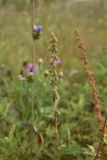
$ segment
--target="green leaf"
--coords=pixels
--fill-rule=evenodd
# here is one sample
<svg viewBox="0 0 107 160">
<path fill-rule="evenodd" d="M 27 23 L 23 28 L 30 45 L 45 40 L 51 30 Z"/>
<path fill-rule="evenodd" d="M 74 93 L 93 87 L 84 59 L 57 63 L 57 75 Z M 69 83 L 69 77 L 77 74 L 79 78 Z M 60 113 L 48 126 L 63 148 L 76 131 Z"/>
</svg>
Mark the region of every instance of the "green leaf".
<svg viewBox="0 0 107 160">
<path fill-rule="evenodd" d="M 107 135 L 105 135 L 103 139 L 103 140 L 105 143 L 106 145 L 107 143 Z"/>
<path fill-rule="evenodd" d="M 9 134 L 8 139 L 10 143 L 12 140 L 13 140 L 15 131 L 16 130 L 16 126 L 17 125 L 13 124 L 10 129 L 9 132 Z"/>
<path fill-rule="evenodd" d="M 67 155 L 76 155 L 82 153 L 82 150 L 80 146 L 76 145 L 73 145 L 66 148 L 63 148 L 62 150 L 62 154 Z"/>
<path fill-rule="evenodd" d="M 89 148 L 92 153 L 95 154 L 95 148 L 93 146 L 89 145 L 88 146 Z"/>
</svg>

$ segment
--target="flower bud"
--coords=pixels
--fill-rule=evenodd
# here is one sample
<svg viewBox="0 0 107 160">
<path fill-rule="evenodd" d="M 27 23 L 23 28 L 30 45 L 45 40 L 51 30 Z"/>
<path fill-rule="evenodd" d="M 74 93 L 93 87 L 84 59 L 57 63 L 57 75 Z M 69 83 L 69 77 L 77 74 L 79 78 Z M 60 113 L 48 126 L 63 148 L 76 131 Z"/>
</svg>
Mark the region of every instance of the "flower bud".
<svg viewBox="0 0 107 160">
<path fill-rule="evenodd" d="M 21 74 L 19 74 L 18 77 L 20 81 L 26 80 L 25 79 L 25 77 Z"/>
<path fill-rule="evenodd" d="M 41 57 L 38 61 L 39 64 L 43 64 L 43 59 Z"/>
<path fill-rule="evenodd" d="M 49 71 L 47 69 L 44 73 L 44 75 L 46 78 L 49 74 Z"/>
<path fill-rule="evenodd" d="M 63 78 L 64 75 L 63 72 L 60 72 L 58 76 L 60 77 L 58 78 Z"/>
</svg>

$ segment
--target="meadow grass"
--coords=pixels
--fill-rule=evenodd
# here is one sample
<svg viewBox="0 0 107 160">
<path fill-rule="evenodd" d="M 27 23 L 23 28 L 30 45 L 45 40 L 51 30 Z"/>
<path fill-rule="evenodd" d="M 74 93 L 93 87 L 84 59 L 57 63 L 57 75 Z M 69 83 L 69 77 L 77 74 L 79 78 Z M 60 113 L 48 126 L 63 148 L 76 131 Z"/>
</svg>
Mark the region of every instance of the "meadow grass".
<svg viewBox="0 0 107 160">
<path fill-rule="evenodd" d="M 92 160 L 94 159 L 99 160 L 100 151 L 104 154 L 103 157 L 106 160 L 107 154 L 107 150 L 105 146 L 102 149 L 102 138 L 104 143 L 107 143 L 107 139 L 104 132 L 106 126 L 97 122 L 96 118 L 99 120 L 97 112 L 99 103 L 99 97 L 102 104 L 102 116 L 104 116 L 107 111 L 106 106 L 106 99 L 107 85 L 106 76 L 107 72 L 106 55 L 107 50 L 106 41 L 107 37 L 106 33 L 107 23 L 107 13 L 105 12 L 106 6 L 102 9 L 101 9 L 96 1 L 92 2 L 78 3 L 68 0 L 65 2 L 64 0 L 54 1 L 45 0 L 35 1 L 36 3 L 34 19 L 33 23 L 37 25 L 43 25 L 43 30 L 39 40 L 34 43 L 35 45 L 33 49 L 34 53 L 32 54 L 32 33 L 34 38 L 36 34 L 31 32 L 32 23 L 31 16 L 31 3 L 28 1 L 19 1 L 14 2 L 13 0 L 8 1 L 2 0 L 0 3 L 0 27 L 1 31 L 0 42 L 0 105 L 0 121 L 1 125 L 0 136 L 0 159 L 3 160 L 35 160 L 47 160 L 49 159 L 54 160 L 58 159 L 63 160 Z M 84 74 L 83 67 L 81 61 L 81 56 L 77 41 L 74 33 L 77 25 L 80 29 L 88 52 L 89 61 L 96 79 L 96 85 L 93 79 L 93 75 L 91 73 L 90 67 L 85 66 L 89 78 L 94 95 L 97 93 L 96 88 L 98 88 L 100 94 L 95 96 L 94 97 L 94 104 L 90 88 L 87 82 L 87 75 Z M 58 39 L 58 46 L 54 34 L 51 35 L 51 42 L 50 39 L 50 34 L 54 32 Z M 62 63 L 56 64 L 58 56 L 60 59 Z M 98 129 L 100 126 L 103 131 L 101 136 Z M 80 47 L 84 52 L 84 46 Z M 94 110 L 96 104 L 96 115 Z M 48 51 L 51 44 L 50 53 Z M 106 124 L 106 117 L 105 120 L 103 124 Z M 91 5 L 95 2 L 95 6 Z"/>
</svg>

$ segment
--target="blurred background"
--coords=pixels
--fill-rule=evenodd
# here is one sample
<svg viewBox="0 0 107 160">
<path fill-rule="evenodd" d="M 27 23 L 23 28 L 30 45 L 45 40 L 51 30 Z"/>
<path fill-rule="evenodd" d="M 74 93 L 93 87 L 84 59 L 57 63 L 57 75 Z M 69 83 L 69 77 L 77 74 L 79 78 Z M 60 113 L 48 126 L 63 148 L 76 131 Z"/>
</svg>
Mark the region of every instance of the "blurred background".
<svg viewBox="0 0 107 160">
<path fill-rule="evenodd" d="M 107 6 L 107 2 L 104 0 L 46 0 L 35 0 L 36 4 L 35 9 L 35 24 L 39 24 L 43 25 L 43 33 L 41 39 L 38 43 L 36 49 L 36 58 L 41 57 L 48 57 L 48 50 L 47 50 L 49 43 L 50 33 L 53 32 L 55 33 L 59 41 L 59 53 L 63 60 L 63 65 L 66 66 L 66 69 L 71 69 L 73 66 L 80 67 L 78 61 L 80 61 L 79 57 L 79 53 L 77 51 L 77 45 L 75 40 L 75 36 L 74 32 L 76 27 L 79 27 L 86 45 L 88 52 L 91 56 L 105 56 L 107 49 L 107 11 L 106 13 Z M 15 66 L 16 69 L 24 59 L 30 58 L 31 54 L 32 41 L 31 32 L 31 5 L 30 0 L 0 0 L 0 53 L 1 51 L 0 58 L 0 62 L 11 67 Z"/>
</svg>

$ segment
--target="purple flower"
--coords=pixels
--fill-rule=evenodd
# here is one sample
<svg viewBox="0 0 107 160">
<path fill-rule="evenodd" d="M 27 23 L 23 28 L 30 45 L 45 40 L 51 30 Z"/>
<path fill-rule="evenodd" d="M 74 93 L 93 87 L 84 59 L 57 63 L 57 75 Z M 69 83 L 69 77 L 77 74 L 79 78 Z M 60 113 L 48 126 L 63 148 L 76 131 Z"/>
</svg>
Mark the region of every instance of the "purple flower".
<svg viewBox="0 0 107 160">
<path fill-rule="evenodd" d="M 62 62 L 60 58 L 57 58 L 55 61 L 56 64 L 61 64 L 61 62 Z M 51 57 L 50 61 L 51 63 L 53 59 Z"/>
<path fill-rule="evenodd" d="M 61 59 L 59 58 L 58 57 L 55 61 L 56 64 L 61 64 Z"/>
<path fill-rule="evenodd" d="M 39 68 L 38 69 L 38 65 L 32 64 L 27 64 L 25 68 L 26 71 L 29 72 L 38 72 Z"/>
<path fill-rule="evenodd" d="M 34 25 L 33 30 L 33 32 L 39 32 L 37 33 L 41 32 L 43 27 L 40 25 L 36 25 L 38 26 Z"/>
</svg>

